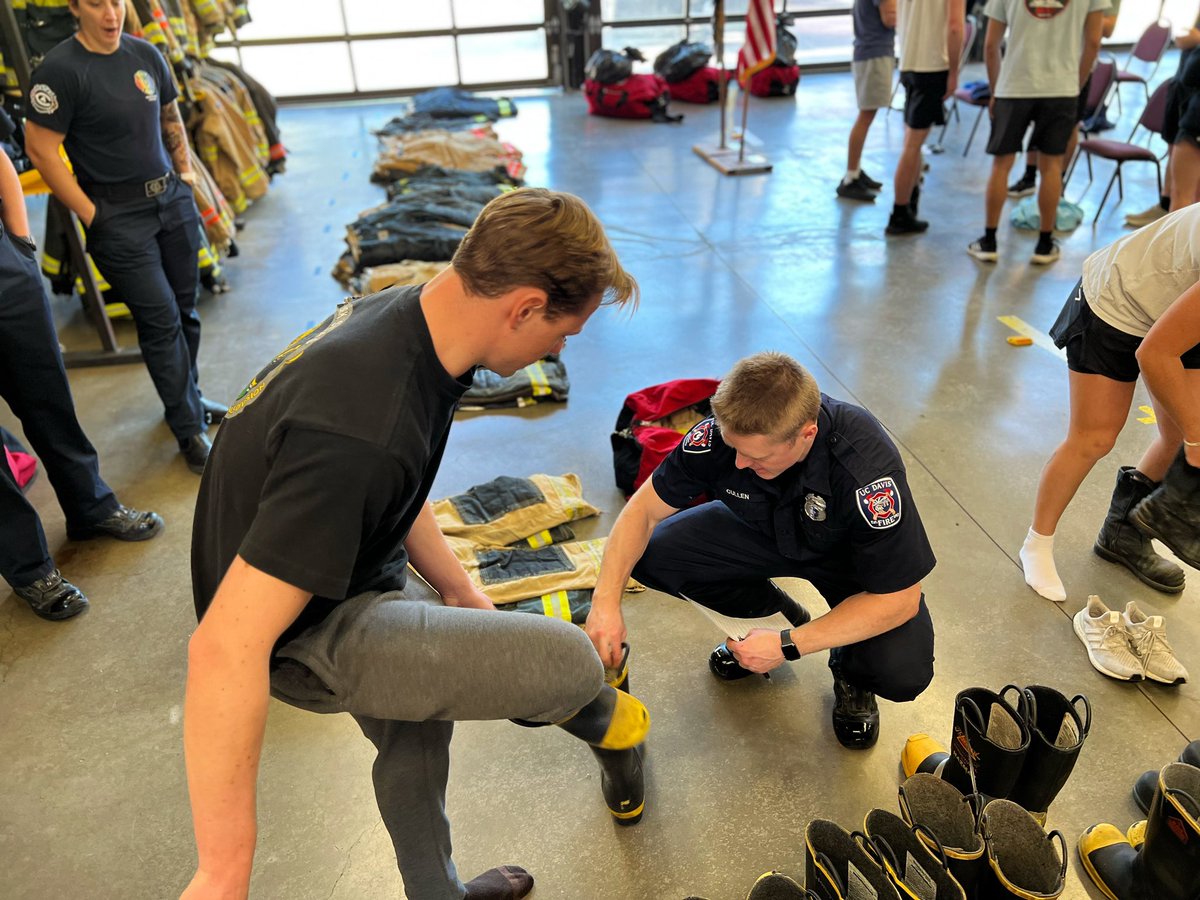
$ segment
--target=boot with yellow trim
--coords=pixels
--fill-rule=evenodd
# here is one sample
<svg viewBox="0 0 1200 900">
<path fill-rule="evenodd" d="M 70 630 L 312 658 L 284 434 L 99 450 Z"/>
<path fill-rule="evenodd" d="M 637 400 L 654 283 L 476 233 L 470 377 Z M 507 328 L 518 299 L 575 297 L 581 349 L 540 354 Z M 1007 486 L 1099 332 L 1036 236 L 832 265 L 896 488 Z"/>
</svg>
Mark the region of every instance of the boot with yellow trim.
<svg viewBox="0 0 1200 900">
<path fill-rule="evenodd" d="M 1139 809 L 1144 813 L 1148 813 L 1151 801 L 1157 788 L 1159 777 L 1159 771 L 1153 771 L 1144 772 L 1135 783 L 1133 790 L 1133 797 Z M 1181 752 L 1177 761 L 1200 768 L 1200 741 L 1191 741 Z"/>
<path fill-rule="evenodd" d="M 987 865 L 982 872 L 977 890 L 977 900 L 999 900 L 1016 897 L 1025 900 L 1054 900 L 1063 894 L 1068 858 L 1066 841 L 1061 832 L 1055 830 L 1048 834 L 1021 806 L 1008 800 L 998 799 L 986 804 L 980 819 L 980 831 L 985 843 Z"/>
<path fill-rule="evenodd" d="M 770 871 L 760 876 L 755 882 L 747 896 L 747 900 L 823 900 L 818 895 L 806 889 L 785 874 L 775 871 Z M 705 898 L 692 895 L 683 900 L 705 900 Z"/>
<path fill-rule="evenodd" d="M 1004 697 L 1007 692 L 1019 690 L 1013 685 L 1008 685 L 999 693 L 980 687 L 967 688 L 956 695 L 950 753 L 926 733 L 910 735 L 902 752 L 901 764 L 905 777 L 921 772 L 935 775 L 947 781 L 964 794 L 980 793 L 986 799 L 1008 797 L 1021 775 L 1030 742 L 1030 734 L 1024 718 Z"/>
<path fill-rule="evenodd" d="M 931 774 L 918 772 L 905 780 L 899 788 L 899 807 L 903 820 L 931 853 L 939 853 L 945 857 L 950 872 L 968 896 L 972 897 L 984 864 L 984 843 L 977 826 L 982 803 L 978 795 L 965 796 L 950 784 Z"/>
<path fill-rule="evenodd" d="M 856 900 L 863 897 L 870 897 L 874 900 L 900 900 L 900 896 L 889 877 L 877 861 L 864 847 L 870 846 L 865 837 L 859 833 L 852 835 L 834 822 L 821 819 L 813 819 L 805 829 L 806 887 L 821 900 Z"/>
<path fill-rule="evenodd" d="M 604 749 L 593 745 L 592 750 L 601 766 L 601 785 L 606 804 L 616 823 L 626 826 L 638 823 L 644 811 L 644 776 L 642 764 L 642 748 L 640 744 L 629 749 Z M 630 646 L 623 642 L 621 662 L 615 667 L 605 667 L 605 679 L 607 685 L 629 696 L 629 662 Z"/>
<path fill-rule="evenodd" d="M 1102 824 L 1091 827 L 1080 837 L 1078 849 L 1085 871 L 1104 895 L 1112 900 L 1193 900 L 1200 895 L 1200 769 L 1181 763 L 1172 763 L 1162 769 L 1144 829 L 1144 841 L 1138 848 L 1112 824 Z M 1130 833 L 1136 838 L 1138 833 L 1132 828 Z"/>
<path fill-rule="evenodd" d="M 968 900 L 965 891 L 949 870 L 948 860 L 933 834 L 919 825 L 910 827 L 904 820 L 889 811 L 874 808 L 866 814 L 863 829 L 876 857 L 901 897 L 919 900 L 935 897 L 939 900 Z M 925 840 L 931 840 L 937 848 L 937 856 L 927 847 Z M 925 834 L 918 837 L 923 829 Z"/>
<path fill-rule="evenodd" d="M 1044 827 L 1049 807 L 1070 777 L 1091 725 L 1091 708 L 1086 696 L 1077 695 L 1069 700 L 1056 689 L 1040 685 L 1031 685 L 1021 690 L 1016 706 L 1024 718 L 1030 733 L 1029 747 L 1018 778 L 1007 798 L 1023 807 Z"/>
</svg>

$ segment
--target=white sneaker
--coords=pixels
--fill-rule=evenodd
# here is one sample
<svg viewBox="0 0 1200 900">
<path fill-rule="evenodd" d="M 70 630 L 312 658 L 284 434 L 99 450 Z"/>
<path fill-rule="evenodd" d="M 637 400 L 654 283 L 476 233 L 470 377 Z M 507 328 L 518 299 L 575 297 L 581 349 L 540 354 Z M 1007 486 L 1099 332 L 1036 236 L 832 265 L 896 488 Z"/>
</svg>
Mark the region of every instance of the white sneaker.
<svg viewBox="0 0 1200 900">
<path fill-rule="evenodd" d="M 1147 225 L 1166 215 L 1167 211 L 1163 210 L 1160 203 L 1156 203 L 1144 211 L 1138 213 L 1126 214 L 1125 221 L 1128 226 L 1137 228 Z"/>
<path fill-rule="evenodd" d="M 1097 595 L 1090 595 L 1086 606 L 1073 617 L 1073 626 L 1076 634 L 1087 649 L 1089 660 L 1095 669 L 1105 675 L 1123 681 L 1141 681 L 1144 673 L 1142 662 L 1131 650 L 1131 638 L 1120 612 L 1108 609 Z"/>
<path fill-rule="evenodd" d="M 1122 616 L 1123 622 L 1132 639 L 1132 647 L 1135 654 L 1142 662 L 1146 677 L 1165 684 L 1179 684 L 1188 681 L 1188 671 L 1178 660 L 1166 638 L 1164 622 L 1161 616 L 1147 616 L 1130 600 Z"/>
</svg>

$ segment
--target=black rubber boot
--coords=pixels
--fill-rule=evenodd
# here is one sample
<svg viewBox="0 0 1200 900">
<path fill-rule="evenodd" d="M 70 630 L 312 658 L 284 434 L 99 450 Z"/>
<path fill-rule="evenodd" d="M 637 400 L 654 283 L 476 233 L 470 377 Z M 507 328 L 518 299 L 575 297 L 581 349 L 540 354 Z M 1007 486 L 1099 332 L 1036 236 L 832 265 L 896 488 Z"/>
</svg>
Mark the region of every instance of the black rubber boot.
<svg viewBox="0 0 1200 900">
<path fill-rule="evenodd" d="M 1006 701 L 1003 695 L 1016 687 L 1009 685 L 999 694 L 984 688 L 967 688 L 956 696 L 950 755 L 940 776 L 964 794 L 979 793 L 987 800 L 1009 796 L 1021 774 L 1030 743 L 1029 731 L 1023 716 Z"/>
<path fill-rule="evenodd" d="M 963 888 L 953 876 L 944 860 L 934 855 L 906 823 L 893 813 L 880 809 L 874 809 L 868 812 L 864 820 L 864 833 L 887 874 L 901 896 L 935 897 L 939 900 L 968 900 Z"/>
<path fill-rule="evenodd" d="M 1182 446 L 1161 483 L 1148 497 L 1136 504 L 1130 514 L 1130 519 L 1144 535 L 1163 541 L 1179 559 L 1196 568 L 1200 568 L 1200 469 L 1187 464 Z"/>
<path fill-rule="evenodd" d="M 1044 827 L 1049 806 L 1068 780 L 1090 729 L 1091 709 L 1086 697 L 1078 694 L 1070 700 L 1053 688 L 1033 685 L 1022 690 L 1018 706 L 1030 731 L 1030 742 L 1020 774 L 1007 798 L 1026 809 Z M 1081 702 L 1083 709 L 1081 714 L 1079 708 Z"/>
<path fill-rule="evenodd" d="M 1148 813 L 1151 801 L 1157 787 L 1159 772 L 1151 770 L 1144 773 L 1138 779 L 1133 788 L 1133 795 L 1135 802 L 1143 814 Z M 1179 762 L 1200 768 L 1200 741 L 1194 741 L 1186 745 L 1178 758 Z"/>
<path fill-rule="evenodd" d="M 1132 508 L 1155 490 L 1156 484 L 1133 467 L 1120 467 L 1109 509 L 1094 545 L 1094 553 L 1107 560 L 1125 566 L 1141 581 L 1157 590 L 1169 593 L 1179 593 L 1184 589 L 1185 577 L 1183 569 L 1155 553 L 1151 540 L 1135 527 L 1128 517 Z"/>
<path fill-rule="evenodd" d="M 863 848 L 854 837 L 837 824 L 824 819 L 813 819 L 805 829 L 806 861 L 805 885 L 822 900 L 841 900 L 852 897 L 870 896 L 878 900 L 899 900 L 900 895 L 883 869 Z"/>
<path fill-rule="evenodd" d="M 899 788 L 899 805 L 902 817 L 930 851 L 944 853 L 951 873 L 969 897 L 973 897 L 984 863 L 984 843 L 978 829 L 979 795 L 967 797 L 937 776 L 926 773 L 917 773 L 907 778 Z"/>
<path fill-rule="evenodd" d="M 1021 807 L 1010 801 L 1001 799 L 990 801 L 984 809 L 980 822 L 980 830 L 985 842 L 987 865 L 981 876 L 976 895 L 979 900 L 996 900 L 1013 897 L 1042 900 L 1050 900 L 1060 897 L 1065 888 L 1065 877 L 1068 860 L 1066 841 L 1061 832 L 1056 830 L 1047 835 L 1039 824 Z"/>
<path fill-rule="evenodd" d="M 1200 882 L 1200 769 L 1181 763 L 1171 763 L 1161 771 L 1148 814 L 1144 842 L 1137 850 L 1119 829 L 1108 823 L 1092 826 L 1079 839 L 1079 854 L 1085 871 L 1105 895 L 1123 900 L 1195 900 Z"/>
<path fill-rule="evenodd" d="M 850 683 L 842 677 L 839 668 L 831 666 L 834 682 L 834 705 L 832 713 L 832 725 L 838 741 L 847 749 L 870 749 L 877 742 L 880 730 L 878 705 L 874 693 Z"/>
<path fill-rule="evenodd" d="M 642 761 L 642 749 L 640 745 L 626 749 L 610 750 L 593 746 L 592 750 L 601 767 L 601 788 L 607 807 L 617 823 L 624 826 L 636 824 L 641 820 L 645 803 Z M 617 667 L 605 669 L 605 683 L 618 690 L 629 694 L 629 664 L 630 646 L 623 642 L 621 659 Z"/>
</svg>

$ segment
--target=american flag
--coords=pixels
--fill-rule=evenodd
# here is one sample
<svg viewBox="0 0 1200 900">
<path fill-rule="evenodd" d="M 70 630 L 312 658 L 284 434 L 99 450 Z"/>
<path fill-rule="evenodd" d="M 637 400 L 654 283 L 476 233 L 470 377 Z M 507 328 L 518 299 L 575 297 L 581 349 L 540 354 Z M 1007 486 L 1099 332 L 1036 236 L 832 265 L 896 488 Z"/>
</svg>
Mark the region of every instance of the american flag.
<svg viewBox="0 0 1200 900">
<path fill-rule="evenodd" d="M 751 76 L 770 65 L 774 61 L 776 54 L 776 36 L 773 0 L 750 0 L 746 21 L 746 36 L 744 44 L 739 52 L 737 75 L 739 84 L 745 85 Z"/>
</svg>

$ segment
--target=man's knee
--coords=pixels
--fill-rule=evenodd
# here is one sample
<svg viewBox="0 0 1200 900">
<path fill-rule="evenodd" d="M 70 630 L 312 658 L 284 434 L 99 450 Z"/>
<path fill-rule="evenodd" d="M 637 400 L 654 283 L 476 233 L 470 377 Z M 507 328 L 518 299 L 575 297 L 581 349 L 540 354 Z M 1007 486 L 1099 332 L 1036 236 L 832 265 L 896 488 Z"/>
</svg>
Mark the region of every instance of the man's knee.
<svg viewBox="0 0 1200 900">
<path fill-rule="evenodd" d="M 881 678 L 875 693 L 882 698 L 895 702 L 910 702 L 926 690 L 933 678 L 933 659 L 927 661 L 910 663 L 898 666 Z"/>
</svg>

